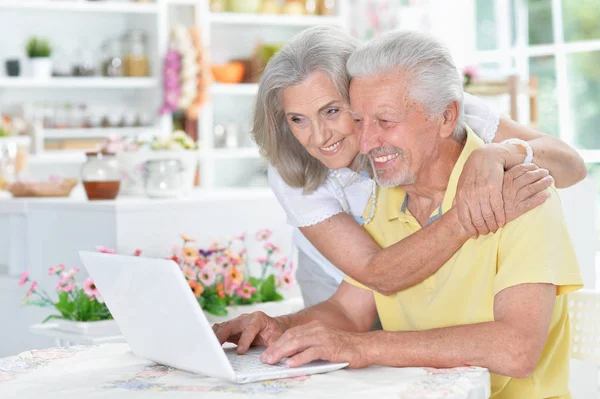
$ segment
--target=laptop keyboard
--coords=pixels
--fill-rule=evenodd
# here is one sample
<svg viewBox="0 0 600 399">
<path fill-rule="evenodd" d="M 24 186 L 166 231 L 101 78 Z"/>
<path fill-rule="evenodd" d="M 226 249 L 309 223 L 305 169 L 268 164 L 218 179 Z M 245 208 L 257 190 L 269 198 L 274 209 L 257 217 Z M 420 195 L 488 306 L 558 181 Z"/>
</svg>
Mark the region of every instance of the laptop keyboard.
<svg viewBox="0 0 600 399">
<path fill-rule="evenodd" d="M 274 368 L 287 368 L 284 363 L 285 359 L 277 364 L 273 365 L 265 364 L 260 360 L 260 356 L 265 349 L 266 348 L 251 348 L 243 355 L 237 355 L 235 348 L 227 348 L 225 352 L 235 372 L 243 372 L 247 373 L 250 372 L 273 371 Z"/>
</svg>

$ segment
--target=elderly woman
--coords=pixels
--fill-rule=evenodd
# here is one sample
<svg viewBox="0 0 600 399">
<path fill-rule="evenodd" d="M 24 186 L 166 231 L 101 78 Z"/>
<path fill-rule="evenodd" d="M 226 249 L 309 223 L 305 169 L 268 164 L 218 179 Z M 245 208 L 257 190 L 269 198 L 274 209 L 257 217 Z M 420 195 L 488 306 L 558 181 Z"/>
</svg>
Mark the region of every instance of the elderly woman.
<svg viewBox="0 0 600 399">
<path fill-rule="evenodd" d="M 353 133 L 354 122 L 348 99 L 349 76 L 345 64 L 358 43 L 340 30 L 328 27 L 314 27 L 299 33 L 270 60 L 261 78 L 255 109 L 253 135 L 262 153 L 270 161 L 269 176 L 270 185 L 287 214 L 289 223 L 295 227 L 294 242 L 299 250 L 298 279 L 306 306 L 325 301 L 335 292 L 344 274 L 383 294 L 391 294 L 419 283 L 434 273 L 471 237 L 492 232 L 527 211 L 544 202 L 547 197 L 545 190 L 555 179 L 557 187 L 567 187 L 582 179 L 586 172 L 583 162 L 576 152 L 560 141 L 500 117 L 479 100 L 464 94 L 466 122 L 488 145 L 472 154 L 462 174 L 455 206 L 419 232 L 382 251 L 361 226 L 369 223 L 375 212 L 375 183 L 370 177 L 365 158 L 359 155 L 359 137 Z M 519 191 L 503 192 L 503 181 L 512 180 Z M 378 120 L 384 129 L 386 120 Z"/>
</svg>

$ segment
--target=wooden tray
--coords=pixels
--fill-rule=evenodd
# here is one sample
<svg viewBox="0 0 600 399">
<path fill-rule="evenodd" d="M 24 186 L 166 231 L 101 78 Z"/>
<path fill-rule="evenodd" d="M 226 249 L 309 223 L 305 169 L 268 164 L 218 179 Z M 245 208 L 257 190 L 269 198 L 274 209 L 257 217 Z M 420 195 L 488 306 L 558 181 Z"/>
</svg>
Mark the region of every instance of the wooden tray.
<svg viewBox="0 0 600 399">
<path fill-rule="evenodd" d="M 6 189 L 15 197 L 68 197 L 73 189 L 77 184 L 77 179 L 67 179 L 59 182 L 43 182 L 25 183 L 21 182 L 9 184 Z"/>
</svg>

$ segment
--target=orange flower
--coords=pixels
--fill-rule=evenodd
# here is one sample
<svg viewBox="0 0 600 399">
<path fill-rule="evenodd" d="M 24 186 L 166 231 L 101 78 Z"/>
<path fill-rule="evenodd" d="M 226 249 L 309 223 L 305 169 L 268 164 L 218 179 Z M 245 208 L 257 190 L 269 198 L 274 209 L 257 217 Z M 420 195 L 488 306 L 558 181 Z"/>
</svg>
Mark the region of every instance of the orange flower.
<svg viewBox="0 0 600 399">
<path fill-rule="evenodd" d="M 195 239 L 189 237 L 183 234 L 180 234 L 180 237 L 186 242 L 195 242 Z"/>
<path fill-rule="evenodd" d="M 193 264 L 198 259 L 199 255 L 197 249 L 187 246 L 183 248 L 183 256 L 185 261 Z"/>
<path fill-rule="evenodd" d="M 217 285 L 216 290 L 217 288 L 217 295 L 221 298 L 225 298 L 224 290 L 224 286 L 222 282 L 219 282 Z"/>
<path fill-rule="evenodd" d="M 193 291 L 196 298 L 200 297 L 204 291 L 204 286 L 201 284 L 197 282 L 193 281 L 188 281 L 189 285 L 192 290 Z"/>
<path fill-rule="evenodd" d="M 233 266 L 227 270 L 227 277 L 231 282 L 237 286 L 241 284 L 243 280 L 243 274 L 237 267 Z"/>
</svg>

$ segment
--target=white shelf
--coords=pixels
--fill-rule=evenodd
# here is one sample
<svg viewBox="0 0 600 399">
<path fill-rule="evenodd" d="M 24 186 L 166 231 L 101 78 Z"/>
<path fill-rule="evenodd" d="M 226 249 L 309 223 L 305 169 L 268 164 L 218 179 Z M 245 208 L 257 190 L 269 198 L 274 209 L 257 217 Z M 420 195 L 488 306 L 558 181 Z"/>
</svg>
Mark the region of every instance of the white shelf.
<svg viewBox="0 0 600 399">
<path fill-rule="evenodd" d="M 72 128 L 60 129 L 42 129 L 43 137 L 46 139 L 74 139 L 97 138 L 105 138 L 112 135 L 127 136 L 133 136 L 157 130 L 157 128 L 153 126 L 149 126 L 147 127 L 118 127 L 96 128 L 86 128 L 76 129 Z"/>
<path fill-rule="evenodd" d="M 200 4 L 199 0 L 167 0 L 167 4 L 169 5 L 178 6 L 199 6 Z"/>
<path fill-rule="evenodd" d="M 114 78 L 92 77 L 62 77 L 60 78 L 41 79 L 25 78 L 0 78 L 0 88 L 54 88 L 77 89 L 143 89 L 156 88 L 158 83 L 156 78 Z"/>
<path fill-rule="evenodd" d="M 29 156 L 29 162 L 33 164 L 64 164 L 83 163 L 86 159 L 85 150 L 47 150 L 40 154 L 33 154 Z"/>
<path fill-rule="evenodd" d="M 84 12 L 91 12 L 96 13 L 100 12 L 109 13 L 142 14 L 156 14 L 158 9 L 157 4 L 148 4 L 131 2 L 101 1 L 96 2 L 86 1 L 81 1 L 33 0 L 4 0 L 0 5 L 0 10 L 23 10 L 46 11 L 61 11 Z"/>
<path fill-rule="evenodd" d="M 250 147 L 248 148 L 230 148 L 232 149 L 224 148 L 214 149 L 210 152 L 206 153 L 207 157 L 220 160 L 233 159 L 259 159 L 260 155 L 257 147 Z"/>
<path fill-rule="evenodd" d="M 217 95 L 246 95 L 250 96 L 252 95 L 256 95 L 258 91 L 258 84 L 231 84 L 213 83 L 210 88 L 211 93 Z"/>
<path fill-rule="evenodd" d="M 209 19 L 212 24 L 232 24 L 241 25 L 282 26 L 307 27 L 321 24 L 341 26 L 344 20 L 338 16 L 306 16 L 284 15 L 257 14 L 251 13 L 236 13 L 222 12 L 220 13 L 211 13 Z"/>
</svg>

